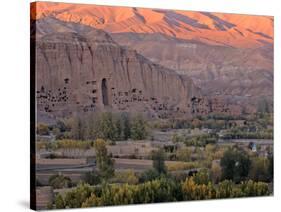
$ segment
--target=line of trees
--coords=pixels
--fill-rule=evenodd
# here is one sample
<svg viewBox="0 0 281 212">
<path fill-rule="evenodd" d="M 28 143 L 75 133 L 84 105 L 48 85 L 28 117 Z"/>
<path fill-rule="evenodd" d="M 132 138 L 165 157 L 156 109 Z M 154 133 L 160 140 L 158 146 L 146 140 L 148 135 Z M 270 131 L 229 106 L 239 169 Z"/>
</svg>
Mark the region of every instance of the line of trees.
<svg viewBox="0 0 281 212">
<path fill-rule="evenodd" d="M 218 135 L 214 133 L 209 133 L 211 134 L 207 134 L 195 136 L 190 137 L 190 136 L 175 134 L 172 136 L 172 140 L 174 143 L 178 143 L 180 142 L 185 143 L 186 146 L 191 146 L 204 147 L 209 144 L 216 144 L 218 140 Z"/>
<path fill-rule="evenodd" d="M 201 200 L 221 198 L 250 197 L 248 196 L 262 196 L 269 195 L 269 189 L 266 183 L 250 181 L 244 181 L 239 184 L 236 184 L 230 180 L 226 180 L 220 183 L 216 186 L 210 182 L 206 183 L 197 183 L 193 177 L 186 178 L 186 180 L 179 182 L 167 177 L 161 176 L 160 178 L 142 183 L 137 185 L 121 184 L 122 185 L 115 184 L 109 185 L 108 183 L 101 186 L 92 187 L 87 184 L 81 184 L 75 189 L 65 194 L 65 196 L 57 195 L 55 199 L 55 208 L 74 208 L 100 206 L 117 205 L 132 204 L 149 203 L 168 202 L 194 200 Z"/>
<path fill-rule="evenodd" d="M 256 161 L 255 158 L 251 159 L 246 153 L 239 149 L 233 148 L 229 148 L 224 154 L 221 160 L 221 177 L 217 176 L 220 179 L 212 179 L 214 173 L 210 172 L 206 169 L 202 169 L 192 176 L 185 176 L 184 178 L 178 179 L 174 176 L 168 173 L 165 164 L 165 153 L 162 148 L 152 153 L 153 164 L 153 168 L 148 170 L 141 174 L 139 178 L 131 171 L 120 176 L 125 180 L 123 184 L 112 184 L 110 180 L 114 175 L 114 163 L 107 153 L 105 141 L 99 138 L 94 145 L 96 150 L 98 173 L 99 181 L 93 184 L 96 186 L 83 183 L 73 190 L 63 195 L 58 194 L 55 199 L 54 208 L 72 208 L 101 206 L 131 204 L 150 203 L 179 201 L 194 200 L 198 200 L 258 196 L 265 196 L 270 194 L 269 183 L 273 180 L 266 177 L 273 176 L 273 165 L 272 154 L 267 158 L 259 159 L 262 161 Z M 248 179 L 250 175 L 254 176 L 252 181 Z M 256 164 L 252 165 L 255 160 Z M 261 180 L 266 182 L 258 181 Z"/>
<path fill-rule="evenodd" d="M 273 131 L 271 130 L 264 131 L 258 132 L 247 132 L 235 129 L 224 134 L 222 138 L 225 139 L 273 139 Z"/>
<path fill-rule="evenodd" d="M 57 139 L 63 139 L 88 140 L 94 140 L 100 138 L 107 140 L 115 141 L 131 139 L 136 140 L 141 140 L 146 138 L 148 134 L 147 125 L 146 121 L 140 114 L 132 116 L 128 113 L 117 113 L 106 112 L 98 114 L 93 114 L 89 116 L 85 117 L 77 117 L 58 121 L 57 124 L 50 127 L 53 133 L 56 135 Z M 42 133 L 46 133 L 46 127 L 41 124 L 38 128 L 38 132 Z"/>
</svg>

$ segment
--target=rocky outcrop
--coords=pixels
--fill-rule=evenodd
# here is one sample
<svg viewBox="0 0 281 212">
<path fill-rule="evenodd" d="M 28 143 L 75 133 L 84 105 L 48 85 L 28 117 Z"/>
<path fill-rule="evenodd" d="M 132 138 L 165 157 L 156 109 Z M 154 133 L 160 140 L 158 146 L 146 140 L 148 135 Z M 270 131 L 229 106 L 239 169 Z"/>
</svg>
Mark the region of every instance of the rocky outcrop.
<svg viewBox="0 0 281 212">
<path fill-rule="evenodd" d="M 201 91 L 206 96 L 214 103 L 211 105 L 217 105 L 217 99 L 224 98 L 224 105 L 231 104 L 236 112 L 238 107 L 248 111 L 254 111 L 253 108 L 258 108 L 259 102 L 266 100 L 272 112 L 273 108 L 273 51 L 274 35 L 273 30 L 274 18 L 269 16 L 262 16 L 199 12 L 188 11 L 122 7 L 60 3 L 41 2 L 32 4 L 32 20 L 39 20 L 45 17 L 53 17 L 65 22 L 60 26 L 59 31 L 81 32 L 81 28 L 87 31 L 91 28 L 97 28 L 106 31 L 120 45 L 130 47 L 154 63 L 175 71 L 179 74 L 188 76 Z M 47 27 L 39 27 L 38 31 L 49 33 L 58 27 L 58 23 L 50 22 Z M 71 23 L 77 23 L 76 28 L 70 27 Z"/>
<path fill-rule="evenodd" d="M 120 46 L 104 31 L 86 27 L 76 24 L 65 23 L 52 18 L 44 18 L 36 21 L 36 83 L 37 104 L 38 112 L 51 114 L 55 117 L 61 117 L 70 116 L 76 113 L 78 114 L 102 110 L 144 112 L 153 117 L 184 116 L 189 116 L 195 113 L 209 113 L 209 106 L 207 101 L 196 106 L 193 101 L 193 98 L 203 98 L 200 93 L 199 89 L 195 87 L 191 79 L 185 76 L 178 75 L 176 72 L 156 64 L 147 59 L 135 51 Z M 44 23 L 53 26 L 48 28 L 48 32 L 44 31 Z"/>
</svg>

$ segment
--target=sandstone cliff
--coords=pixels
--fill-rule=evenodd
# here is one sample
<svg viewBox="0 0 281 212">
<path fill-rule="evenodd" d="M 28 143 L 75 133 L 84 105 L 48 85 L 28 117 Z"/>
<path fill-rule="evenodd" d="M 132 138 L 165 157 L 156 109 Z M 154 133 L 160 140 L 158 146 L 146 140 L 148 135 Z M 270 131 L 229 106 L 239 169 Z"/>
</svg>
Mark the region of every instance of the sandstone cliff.
<svg viewBox="0 0 281 212">
<path fill-rule="evenodd" d="M 83 113 L 104 110 L 142 112 L 146 113 L 152 117 L 183 116 L 189 116 L 195 113 L 205 114 L 209 112 L 208 100 L 196 101 L 199 99 L 203 99 L 199 91 L 194 85 L 191 79 L 185 76 L 178 75 L 176 72 L 156 64 L 147 59 L 135 51 L 120 46 L 104 31 L 86 27 L 81 25 L 62 22 L 52 18 L 44 18 L 36 21 L 36 75 L 37 83 L 36 88 L 38 112 L 52 115 L 55 117 L 61 117 L 70 116 L 76 113 Z"/>
<path fill-rule="evenodd" d="M 179 74 L 188 76 L 206 97 L 216 105 L 219 101 L 224 108 L 226 103 L 231 104 L 235 111 L 242 109 L 249 112 L 255 112 L 260 102 L 266 101 L 270 109 L 273 110 L 273 47 L 274 37 L 273 30 L 274 18 L 267 16 L 244 15 L 200 12 L 122 7 L 60 3 L 40 2 L 33 5 L 32 20 L 40 20 L 45 17 L 54 17 L 59 20 L 65 21 L 63 25 L 57 22 L 51 22 L 38 28 L 39 33 L 47 34 L 53 31 L 62 32 L 84 32 L 96 28 L 104 30 L 120 45 L 133 49 L 154 63 L 165 67 Z M 214 108 L 218 112 L 222 112 L 219 106 Z M 73 23 L 77 23 L 74 28 Z"/>
<path fill-rule="evenodd" d="M 228 98 L 236 102 L 242 98 L 244 105 L 252 104 L 256 106 L 256 100 L 265 97 L 271 102 L 273 98 L 273 47 L 270 43 L 262 47 L 249 49 L 245 48 L 236 48 L 225 46 L 218 46 L 210 45 L 195 41 L 174 38 L 161 34 L 117 33 L 110 34 L 115 41 L 122 45 L 131 47 L 135 49 L 144 56 L 149 58 L 156 63 L 177 71 L 177 73 L 188 76 L 192 79 L 196 86 L 200 88 L 203 94 L 209 96 L 218 96 Z"/>
</svg>

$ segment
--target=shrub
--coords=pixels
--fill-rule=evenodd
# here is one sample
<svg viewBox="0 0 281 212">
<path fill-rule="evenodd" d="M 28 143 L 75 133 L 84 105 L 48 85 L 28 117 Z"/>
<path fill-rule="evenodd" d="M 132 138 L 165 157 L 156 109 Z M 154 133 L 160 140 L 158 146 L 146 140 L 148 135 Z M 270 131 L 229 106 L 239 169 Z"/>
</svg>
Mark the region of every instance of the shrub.
<svg viewBox="0 0 281 212">
<path fill-rule="evenodd" d="M 39 135 L 49 135 L 50 131 L 48 126 L 44 124 L 40 123 L 39 123 L 36 128 L 36 133 Z"/>
<path fill-rule="evenodd" d="M 51 185 L 54 189 L 67 188 L 68 188 L 72 186 L 72 182 L 70 178 L 65 176 L 56 174 L 57 175 L 53 175 L 49 178 L 49 182 L 48 180 L 50 187 Z"/>
<path fill-rule="evenodd" d="M 269 162 L 270 162 L 267 158 L 253 157 L 251 161 L 251 167 L 250 171 L 249 176 L 252 180 L 257 181 L 269 182 L 271 179 L 271 175 L 269 172 Z"/>
<path fill-rule="evenodd" d="M 56 207 L 74 208 L 85 207 L 129 204 L 150 203 L 179 201 L 186 200 L 198 200 L 220 198 L 227 198 L 251 196 L 263 196 L 269 194 L 268 184 L 264 183 L 249 181 L 243 182 L 240 184 L 235 184 L 231 181 L 227 180 L 222 182 L 215 186 L 210 182 L 206 184 L 197 184 L 194 179 L 194 177 L 188 177 L 182 183 L 162 175 L 156 179 L 135 185 L 123 184 L 102 184 L 102 186 L 93 188 L 86 184 L 80 184 L 78 187 L 71 191 L 66 193 L 65 197 L 61 197 L 57 196 L 55 202 Z"/>
<path fill-rule="evenodd" d="M 83 202 L 85 202 L 87 198 L 89 198 L 93 192 L 94 190 L 87 184 L 84 183 L 80 184 L 73 190 L 69 192 L 67 192 L 64 198 L 64 201 L 65 207 L 74 208 L 79 208 L 82 206 Z"/>
<path fill-rule="evenodd" d="M 186 170 L 191 169 L 197 168 L 199 167 L 199 163 L 197 162 L 175 162 L 173 163 L 168 163 L 167 166 L 167 170 L 170 171 Z"/>
<path fill-rule="evenodd" d="M 190 161 L 191 159 L 191 153 L 192 153 L 190 149 L 188 148 L 181 148 L 177 150 L 176 155 L 177 160 L 182 161 Z"/>
<path fill-rule="evenodd" d="M 214 163 L 214 161 L 211 166 L 211 178 L 213 183 L 216 184 L 219 182 L 220 182 L 222 173 L 221 168 L 221 167 L 218 163 Z"/>
<path fill-rule="evenodd" d="M 115 181 L 118 183 L 136 184 L 140 181 L 139 180 L 135 173 L 131 170 L 129 170 L 125 171 L 119 172 L 115 174 Z"/>
<path fill-rule="evenodd" d="M 99 174 L 104 181 L 105 179 L 105 181 L 114 176 L 114 160 L 108 155 L 105 141 L 101 139 L 97 139 L 94 143 L 94 149 L 95 147 L 97 165 L 99 173 Z"/>
<path fill-rule="evenodd" d="M 193 178 L 195 183 L 199 185 L 208 185 L 208 184 L 210 181 L 210 174 L 209 174 L 207 169 L 203 169 L 201 170 L 193 176 L 195 177 Z"/>
<path fill-rule="evenodd" d="M 156 151 L 152 151 L 153 168 L 159 173 L 166 173 L 165 159 L 166 157 L 165 153 L 163 149 L 160 149 Z"/>
<path fill-rule="evenodd" d="M 216 192 L 216 191 L 212 184 L 211 183 L 207 185 L 203 184 L 199 184 L 198 186 L 192 177 L 185 179 L 185 183 L 184 181 L 181 186 L 184 200 L 199 200 L 210 199 L 215 198 Z"/>
<path fill-rule="evenodd" d="M 187 138 L 185 141 L 186 146 L 193 146 L 204 147 L 209 144 L 216 144 L 218 140 L 218 136 L 215 134 L 210 134 L 206 135 L 203 135 L 195 136 L 191 138 Z"/>
<path fill-rule="evenodd" d="M 63 197 L 59 194 L 57 195 L 56 195 L 54 203 L 55 204 L 55 208 L 57 209 L 61 209 L 65 208 L 65 205 Z"/>
<path fill-rule="evenodd" d="M 220 164 L 222 168 L 222 177 L 223 179 L 232 180 L 237 183 L 238 182 L 245 179 L 248 175 L 251 163 L 251 162 L 248 155 L 244 152 L 233 148 L 229 148 L 224 154 L 221 160 Z"/>
<path fill-rule="evenodd" d="M 139 115 L 135 117 L 134 117 L 131 124 L 131 130 L 130 135 L 131 133 L 131 138 L 134 140 L 141 140 L 145 139 L 147 135 L 146 124 L 143 118 L 141 118 L 143 117 Z"/>
<path fill-rule="evenodd" d="M 92 185 L 96 185 L 100 183 L 101 181 L 101 179 L 98 173 L 92 172 L 89 172 L 85 173 L 84 177 L 84 181 L 89 184 Z"/>
<path fill-rule="evenodd" d="M 154 169 L 149 169 L 142 173 L 139 179 L 140 182 L 144 182 L 153 180 L 159 177 L 159 173 Z"/>
</svg>

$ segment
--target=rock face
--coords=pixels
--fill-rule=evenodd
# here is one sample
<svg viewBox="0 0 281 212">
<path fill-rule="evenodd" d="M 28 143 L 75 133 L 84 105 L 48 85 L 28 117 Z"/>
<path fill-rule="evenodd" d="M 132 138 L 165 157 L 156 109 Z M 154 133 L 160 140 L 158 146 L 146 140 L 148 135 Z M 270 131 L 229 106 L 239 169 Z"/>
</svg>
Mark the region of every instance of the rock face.
<svg viewBox="0 0 281 212">
<path fill-rule="evenodd" d="M 225 46 L 215 46 L 193 41 L 182 40 L 159 34 L 149 35 L 151 34 L 125 33 L 115 33 L 111 35 L 115 41 L 122 45 L 133 48 L 156 63 L 177 71 L 178 74 L 187 75 L 194 81 L 195 85 L 201 89 L 203 94 L 209 96 L 218 96 L 228 98 L 236 102 L 240 99 L 244 99 L 244 104 L 255 103 L 255 99 L 266 96 L 272 103 L 273 95 L 273 46 L 268 44 L 258 48 L 236 48 Z"/>
<path fill-rule="evenodd" d="M 58 23 L 50 22 L 47 27 L 38 26 L 40 33 L 47 34 L 54 30 L 58 32 L 84 32 L 94 28 L 106 31 L 119 45 L 133 49 L 154 63 L 165 67 L 183 76 L 188 76 L 200 90 L 203 96 L 207 96 L 213 108 L 209 111 L 223 112 L 228 108 L 233 114 L 242 109 L 249 112 L 255 112 L 260 102 L 266 101 L 270 109 L 273 110 L 273 49 L 274 35 L 273 30 L 274 18 L 269 16 L 240 15 L 230 14 L 198 12 L 174 10 L 168 10 L 105 6 L 61 3 L 41 2 L 34 4 L 32 16 L 33 20 L 40 20 L 45 17 L 53 17 L 64 22 L 63 26 Z M 78 23 L 74 28 L 71 23 Z"/>
<path fill-rule="evenodd" d="M 70 116 L 76 113 L 78 114 L 102 110 L 144 112 L 152 117 L 183 116 L 189 116 L 195 113 L 209 113 L 208 100 L 196 101 L 203 98 L 199 90 L 194 85 L 191 79 L 185 76 L 181 76 L 174 71 L 156 64 L 150 61 L 133 50 L 128 49 L 120 46 L 104 31 L 86 27 L 76 24 L 67 23 L 59 21 L 53 18 L 45 18 L 36 21 L 36 82 L 37 104 L 38 112 L 44 114 L 49 114 L 55 117 L 63 117 Z"/>
</svg>

